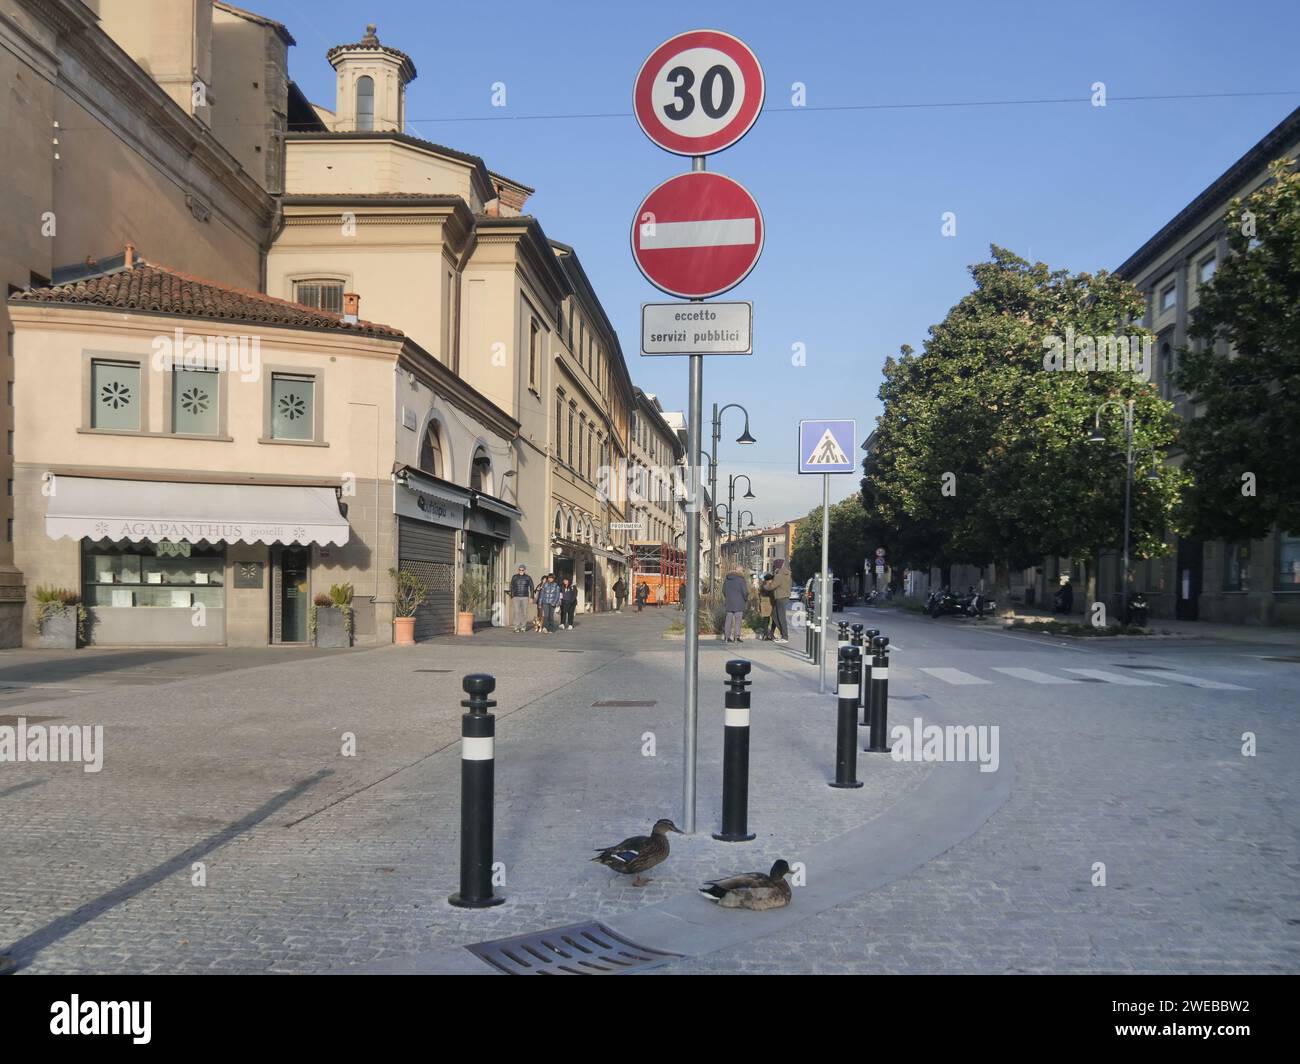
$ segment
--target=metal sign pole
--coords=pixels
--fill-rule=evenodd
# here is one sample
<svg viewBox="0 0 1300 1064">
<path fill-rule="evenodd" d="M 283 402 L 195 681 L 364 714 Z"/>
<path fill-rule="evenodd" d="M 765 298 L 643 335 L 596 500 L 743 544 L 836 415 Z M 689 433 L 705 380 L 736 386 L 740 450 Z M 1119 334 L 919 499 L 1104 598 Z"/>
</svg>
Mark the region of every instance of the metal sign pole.
<svg viewBox="0 0 1300 1064">
<path fill-rule="evenodd" d="M 828 634 L 829 612 L 829 602 L 831 585 L 828 558 L 829 532 L 830 474 L 823 474 L 823 508 L 821 550 L 821 566 L 822 586 L 820 606 L 820 622 L 823 644 L 823 648 L 830 646 Z M 827 651 L 823 649 L 820 659 L 819 692 L 824 694 L 826 690 Z"/>
<path fill-rule="evenodd" d="M 700 526 L 701 492 L 699 460 L 701 445 L 703 355 L 691 353 L 689 360 L 688 420 L 689 486 L 689 504 L 687 512 L 687 550 L 685 666 L 683 809 L 682 828 L 685 833 L 693 834 L 696 829 L 697 740 L 698 726 L 698 671 L 700 563 Z M 705 171 L 706 156 L 697 156 L 692 158 L 692 171 Z"/>
</svg>

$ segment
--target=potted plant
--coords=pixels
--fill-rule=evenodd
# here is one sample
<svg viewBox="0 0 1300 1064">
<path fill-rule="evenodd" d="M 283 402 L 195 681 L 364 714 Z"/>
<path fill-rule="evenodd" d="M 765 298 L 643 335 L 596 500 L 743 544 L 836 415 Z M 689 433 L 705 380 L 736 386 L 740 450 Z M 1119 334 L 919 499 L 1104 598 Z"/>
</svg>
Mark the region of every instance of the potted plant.
<svg viewBox="0 0 1300 1064">
<path fill-rule="evenodd" d="M 458 593 L 459 609 L 457 615 L 457 636 L 472 636 L 475 614 L 482 610 L 487 601 L 488 591 L 485 581 L 476 575 L 466 572 L 461 579 Z"/>
<path fill-rule="evenodd" d="M 418 576 L 408 571 L 393 568 L 389 570 L 393 582 L 394 592 L 394 644 L 406 646 L 414 645 L 414 628 L 416 611 L 425 600 L 429 592 Z"/>
<path fill-rule="evenodd" d="M 353 586 L 349 583 L 331 585 L 329 594 L 318 594 L 309 612 L 309 629 L 315 645 L 326 648 L 345 648 L 351 646 L 353 630 L 353 612 L 352 608 Z"/>
<path fill-rule="evenodd" d="M 36 605 L 36 623 L 39 634 L 39 646 L 43 649 L 75 649 L 85 641 L 88 614 L 79 594 L 75 591 L 42 586 L 35 589 L 34 598 Z"/>
</svg>

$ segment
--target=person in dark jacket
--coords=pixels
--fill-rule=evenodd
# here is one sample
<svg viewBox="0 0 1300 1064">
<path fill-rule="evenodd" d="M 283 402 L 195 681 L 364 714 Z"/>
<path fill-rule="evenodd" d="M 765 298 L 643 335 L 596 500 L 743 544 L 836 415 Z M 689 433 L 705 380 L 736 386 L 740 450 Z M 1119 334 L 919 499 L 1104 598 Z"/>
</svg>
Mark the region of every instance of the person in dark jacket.
<svg viewBox="0 0 1300 1064">
<path fill-rule="evenodd" d="M 556 631 L 556 608 L 560 605 L 562 594 L 560 586 L 552 574 L 548 574 L 547 578 L 542 585 L 539 594 L 539 600 L 543 613 L 543 628 L 548 635 Z"/>
<path fill-rule="evenodd" d="M 626 600 L 627 585 L 621 577 L 612 585 L 612 591 L 615 597 L 615 612 L 621 611 Z"/>
<path fill-rule="evenodd" d="M 740 642 L 743 618 L 749 596 L 749 587 L 741 567 L 737 566 L 726 577 L 723 584 L 723 596 L 725 613 L 724 636 L 726 642 Z"/>
<path fill-rule="evenodd" d="M 637 612 L 642 611 L 650 595 L 650 590 L 648 584 L 643 581 L 636 586 L 636 606 Z"/>
<path fill-rule="evenodd" d="M 569 579 L 564 578 L 561 589 L 560 612 L 560 629 L 573 630 L 573 623 L 577 600 L 577 593 L 576 588 Z"/>
<path fill-rule="evenodd" d="M 686 607 L 687 591 L 686 583 L 684 581 L 679 584 L 678 591 L 678 600 L 677 607 L 679 611 L 684 611 Z"/>
<path fill-rule="evenodd" d="M 528 624 L 528 607 L 534 591 L 534 582 L 527 573 L 525 565 L 520 564 L 510 582 L 509 591 L 512 608 L 512 627 L 515 632 L 525 632 Z"/>
</svg>

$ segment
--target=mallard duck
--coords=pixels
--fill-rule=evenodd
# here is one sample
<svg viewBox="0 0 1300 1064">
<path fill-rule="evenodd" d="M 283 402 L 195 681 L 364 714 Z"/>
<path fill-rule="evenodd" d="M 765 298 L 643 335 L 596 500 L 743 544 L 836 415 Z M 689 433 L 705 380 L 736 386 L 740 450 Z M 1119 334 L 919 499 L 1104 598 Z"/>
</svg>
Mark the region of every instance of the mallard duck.
<svg viewBox="0 0 1300 1064">
<path fill-rule="evenodd" d="M 758 911 L 783 907 L 790 903 L 792 896 L 791 888 L 784 878 L 792 872 L 786 860 L 777 859 L 768 874 L 754 872 L 708 882 L 698 891 L 707 899 L 723 907 Z"/>
<path fill-rule="evenodd" d="M 668 832 L 682 833 L 670 819 L 660 819 L 655 823 L 649 836 L 636 836 L 628 838 L 615 845 L 599 849 L 592 861 L 601 863 L 621 874 L 635 874 L 633 886 L 640 886 L 649 881 L 640 873 L 663 862 L 669 855 L 669 844 L 666 836 Z"/>
</svg>

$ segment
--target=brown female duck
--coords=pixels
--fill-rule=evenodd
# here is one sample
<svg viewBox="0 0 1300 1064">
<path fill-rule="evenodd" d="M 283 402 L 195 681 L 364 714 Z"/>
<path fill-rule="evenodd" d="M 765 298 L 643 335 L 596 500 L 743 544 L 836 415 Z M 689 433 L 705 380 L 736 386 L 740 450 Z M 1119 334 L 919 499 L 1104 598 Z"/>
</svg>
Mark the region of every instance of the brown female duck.
<svg viewBox="0 0 1300 1064">
<path fill-rule="evenodd" d="M 636 875 L 632 886 L 640 886 L 649 881 L 641 873 L 663 862 L 669 855 L 668 832 L 682 833 L 670 819 L 660 819 L 655 824 L 650 835 L 630 837 L 615 845 L 599 849 L 592 861 L 601 863 L 619 873 Z"/>
</svg>

